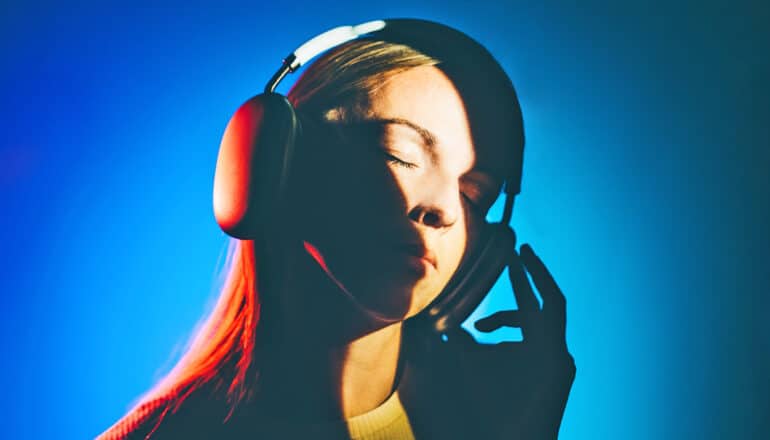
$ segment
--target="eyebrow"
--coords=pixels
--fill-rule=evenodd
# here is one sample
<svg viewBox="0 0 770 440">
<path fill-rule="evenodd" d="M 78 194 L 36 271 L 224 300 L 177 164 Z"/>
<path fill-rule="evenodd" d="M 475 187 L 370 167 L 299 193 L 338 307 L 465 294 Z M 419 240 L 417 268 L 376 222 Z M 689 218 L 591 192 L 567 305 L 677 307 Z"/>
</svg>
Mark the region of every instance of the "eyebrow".
<svg viewBox="0 0 770 440">
<path fill-rule="evenodd" d="M 437 144 L 436 136 L 431 132 L 425 128 L 406 119 L 400 118 L 386 118 L 382 119 L 375 119 L 370 121 L 384 125 L 391 124 L 402 125 L 411 128 L 421 136 L 425 145 L 431 148 Z"/>
</svg>

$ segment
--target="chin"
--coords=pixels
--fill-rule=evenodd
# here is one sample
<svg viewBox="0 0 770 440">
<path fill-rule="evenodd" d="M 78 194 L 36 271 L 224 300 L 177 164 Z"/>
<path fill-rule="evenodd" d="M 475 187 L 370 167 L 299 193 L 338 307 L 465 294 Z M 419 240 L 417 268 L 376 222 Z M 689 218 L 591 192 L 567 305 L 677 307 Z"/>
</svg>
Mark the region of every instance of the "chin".
<svg viewBox="0 0 770 440">
<path fill-rule="evenodd" d="M 441 291 L 436 280 L 428 279 L 424 279 L 417 282 L 408 282 L 400 287 L 407 292 L 409 298 L 407 310 L 402 319 L 407 319 L 416 315 L 426 308 L 434 299 L 438 297 Z"/>
<path fill-rule="evenodd" d="M 418 281 L 406 279 L 398 279 L 394 277 L 377 278 L 369 278 L 370 284 L 359 286 L 350 293 L 366 293 L 366 296 L 356 295 L 361 304 L 368 309 L 378 314 L 398 320 L 405 320 L 415 315 L 427 306 L 437 294 L 432 292 L 433 289 L 428 289 Z M 373 289 L 375 285 L 379 287 Z"/>
</svg>

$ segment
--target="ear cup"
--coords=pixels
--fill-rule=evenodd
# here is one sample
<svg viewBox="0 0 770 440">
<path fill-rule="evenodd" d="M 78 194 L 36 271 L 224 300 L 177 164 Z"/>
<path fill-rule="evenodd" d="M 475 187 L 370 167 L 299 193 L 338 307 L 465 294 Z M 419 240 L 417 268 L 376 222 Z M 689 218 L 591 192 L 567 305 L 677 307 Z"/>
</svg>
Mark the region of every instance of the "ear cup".
<svg viewBox="0 0 770 440">
<path fill-rule="evenodd" d="M 501 223 L 493 223 L 484 226 L 480 243 L 464 264 L 459 267 L 445 288 L 429 306 L 412 319 L 422 321 L 418 325 L 426 327 L 437 333 L 442 333 L 449 329 L 460 325 L 473 311 L 480 303 L 492 287 L 510 260 L 511 253 L 515 250 L 516 238 L 515 233 L 509 225 Z"/>
<path fill-rule="evenodd" d="M 240 106 L 229 121 L 220 145 L 215 174 L 213 204 L 217 223 L 227 234 L 240 239 L 256 239 L 271 233 L 280 221 L 291 161 L 294 154 L 295 145 L 301 129 L 297 116 L 292 106 L 284 96 L 276 93 L 265 93 L 253 97 Z"/>
</svg>

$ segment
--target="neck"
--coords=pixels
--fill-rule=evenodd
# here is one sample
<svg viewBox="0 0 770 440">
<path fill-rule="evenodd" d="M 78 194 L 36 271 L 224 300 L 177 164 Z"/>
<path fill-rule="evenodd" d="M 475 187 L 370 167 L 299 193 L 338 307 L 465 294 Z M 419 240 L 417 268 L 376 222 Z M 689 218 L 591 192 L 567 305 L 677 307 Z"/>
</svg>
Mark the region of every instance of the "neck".
<svg viewBox="0 0 770 440">
<path fill-rule="evenodd" d="M 284 337 L 279 346 L 259 352 L 263 367 L 260 371 L 260 384 L 259 399 L 267 410 L 264 414 L 286 419 L 302 420 L 310 422 L 348 418 L 365 413 L 377 407 L 391 394 L 394 389 L 399 358 L 402 328 L 401 323 L 396 323 L 339 346 L 319 346 L 304 338 Z"/>
<path fill-rule="evenodd" d="M 260 363 L 260 388 L 258 394 L 260 413 L 274 418 L 300 420 L 311 422 L 348 418 L 365 413 L 379 406 L 392 392 L 396 384 L 401 349 L 402 321 L 388 323 L 373 322 L 347 301 L 321 271 L 310 262 L 310 266 L 295 266 L 292 279 L 287 282 L 277 301 L 268 301 L 264 306 L 258 332 L 262 335 L 257 355 Z"/>
</svg>

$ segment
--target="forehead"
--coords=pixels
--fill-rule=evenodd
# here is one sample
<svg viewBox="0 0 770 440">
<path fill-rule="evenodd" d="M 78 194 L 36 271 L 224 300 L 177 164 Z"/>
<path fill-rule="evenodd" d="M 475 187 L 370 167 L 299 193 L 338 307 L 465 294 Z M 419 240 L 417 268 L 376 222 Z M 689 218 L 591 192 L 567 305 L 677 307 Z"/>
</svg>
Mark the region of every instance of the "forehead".
<svg viewBox="0 0 770 440">
<path fill-rule="evenodd" d="M 422 66 L 403 71 L 389 77 L 380 88 L 369 97 L 367 119 L 390 120 L 399 120 L 405 123 L 387 125 L 389 132 L 395 136 L 424 138 L 426 133 L 432 137 L 434 142 L 433 149 L 442 160 L 465 171 L 476 169 L 484 170 L 489 165 L 493 164 L 498 153 L 493 146 L 476 142 L 472 128 L 474 125 L 461 95 L 451 80 L 439 69 L 433 66 Z M 424 133 L 420 133 L 419 127 L 424 129 Z"/>
</svg>

